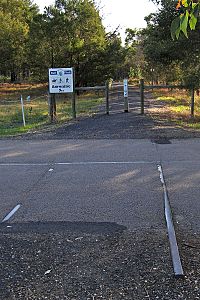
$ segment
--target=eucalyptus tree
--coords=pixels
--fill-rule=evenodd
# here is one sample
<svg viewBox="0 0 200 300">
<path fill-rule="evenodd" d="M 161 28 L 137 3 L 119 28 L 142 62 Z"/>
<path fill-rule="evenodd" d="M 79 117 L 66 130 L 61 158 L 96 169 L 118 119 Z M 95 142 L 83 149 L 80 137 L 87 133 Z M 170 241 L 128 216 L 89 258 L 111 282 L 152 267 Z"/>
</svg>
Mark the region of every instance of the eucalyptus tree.
<svg viewBox="0 0 200 300">
<path fill-rule="evenodd" d="M 1 58 L 0 65 L 0 70 L 2 74 L 11 74 L 11 81 L 15 81 L 19 75 L 21 71 L 25 68 L 26 64 L 26 44 L 28 40 L 29 34 L 29 25 L 32 20 L 34 15 L 38 13 L 38 9 L 36 5 L 33 5 L 30 0 L 0 0 L 0 54 Z"/>
<path fill-rule="evenodd" d="M 32 23 L 30 45 L 30 49 L 32 49 L 34 44 L 35 54 L 37 58 L 37 62 L 34 66 L 34 60 L 32 63 L 35 69 L 40 68 L 39 72 L 45 79 L 46 69 L 53 66 L 56 67 L 70 66 L 75 68 L 76 72 L 76 81 L 77 85 L 85 85 L 91 82 L 95 82 L 95 63 L 98 62 L 98 54 L 104 50 L 106 46 L 106 34 L 102 22 L 99 11 L 94 2 L 89 0 L 57 0 L 54 5 L 52 5 L 46 8 L 43 15 L 36 18 L 34 23 Z"/>
</svg>

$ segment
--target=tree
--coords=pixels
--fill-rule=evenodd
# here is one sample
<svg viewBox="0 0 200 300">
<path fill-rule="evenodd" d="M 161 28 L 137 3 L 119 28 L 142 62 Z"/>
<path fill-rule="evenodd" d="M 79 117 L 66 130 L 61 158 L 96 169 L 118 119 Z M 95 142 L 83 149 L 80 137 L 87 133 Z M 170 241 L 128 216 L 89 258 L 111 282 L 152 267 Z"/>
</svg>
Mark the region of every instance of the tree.
<svg viewBox="0 0 200 300">
<path fill-rule="evenodd" d="M 188 36 L 188 26 L 193 31 L 196 27 L 199 15 L 200 15 L 200 0 L 178 0 L 176 7 L 176 8 L 179 12 L 179 14 L 173 21 L 171 25 L 171 34 L 173 39 L 177 38 L 178 39 L 182 31 L 187 38 Z"/>
<path fill-rule="evenodd" d="M 26 43 L 28 39 L 29 29 L 29 24 L 32 19 L 34 14 L 38 13 L 38 6 L 32 5 L 31 1 L 27 0 L 0 0 L 0 54 L 1 58 L 0 67 L 1 72 L 4 74 L 11 73 L 11 81 L 15 81 L 23 69 L 24 65 L 26 61 Z"/>
<path fill-rule="evenodd" d="M 188 38 L 187 43 L 185 43 L 185 37 L 181 34 L 178 40 L 172 41 L 170 33 L 171 22 L 180 14 L 176 9 L 177 1 L 169 0 L 159 1 L 160 7 L 157 13 L 150 15 L 147 19 L 147 29 L 144 30 L 144 51 L 146 59 L 150 68 L 154 69 L 159 77 L 163 79 L 167 82 L 180 81 L 185 84 L 186 83 L 191 85 L 195 82 L 189 82 L 190 75 L 192 70 L 195 71 L 195 78 L 197 78 L 199 73 L 199 64 L 200 50 L 199 46 L 200 40 L 200 30 L 192 31 Z M 197 23 L 196 28 L 200 27 L 200 23 Z"/>
</svg>

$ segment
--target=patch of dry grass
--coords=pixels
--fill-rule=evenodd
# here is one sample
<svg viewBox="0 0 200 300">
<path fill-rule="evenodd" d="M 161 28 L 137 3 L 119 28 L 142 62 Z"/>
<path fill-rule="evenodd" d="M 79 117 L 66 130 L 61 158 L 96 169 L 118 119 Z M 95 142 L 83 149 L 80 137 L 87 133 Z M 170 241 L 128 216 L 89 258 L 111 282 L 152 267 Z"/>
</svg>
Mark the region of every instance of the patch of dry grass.
<svg viewBox="0 0 200 300">
<path fill-rule="evenodd" d="M 48 87 L 44 84 L 0 84 L 0 135 L 4 136 L 9 135 L 13 135 L 29 131 L 44 126 L 50 126 L 49 120 Z M 92 93 L 88 94 L 83 94 L 77 97 L 77 115 L 87 115 L 92 113 L 96 107 L 104 101 L 103 95 Z M 63 94 L 61 95 L 56 95 L 57 109 L 57 123 L 66 122 L 72 118 L 71 99 L 70 95 Z M 26 123 L 26 127 L 23 126 L 22 112 L 20 99 L 21 95 L 23 96 L 25 115 Z M 26 98 L 30 95 L 30 101 Z"/>
<path fill-rule="evenodd" d="M 200 96 L 195 94 L 195 113 L 193 118 L 191 115 L 191 95 L 188 91 L 184 90 L 175 90 L 161 89 L 153 92 L 153 97 L 154 99 L 150 108 L 149 111 L 153 118 L 160 118 L 167 121 L 172 121 L 176 124 L 180 126 L 186 127 L 190 127 L 194 129 L 200 129 Z"/>
</svg>

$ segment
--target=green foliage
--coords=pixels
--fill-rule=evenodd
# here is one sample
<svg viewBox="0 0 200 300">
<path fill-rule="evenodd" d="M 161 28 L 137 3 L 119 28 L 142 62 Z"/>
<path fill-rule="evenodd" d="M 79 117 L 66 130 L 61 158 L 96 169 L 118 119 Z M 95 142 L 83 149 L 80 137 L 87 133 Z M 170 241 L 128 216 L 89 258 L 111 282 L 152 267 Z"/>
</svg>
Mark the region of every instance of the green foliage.
<svg viewBox="0 0 200 300">
<path fill-rule="evenodd" d="M 174 41 L 175 38 L 178 39 L 181 31 L 188 39 L 188 26 L 191 30 L 195 30 L 199 16 L 200 10 L 200 0 L 179 0 L 176 7 L 179 12 L 180 12 L 178 17 L 177 18 L 173 20 L 171 27 L 171 34 Z"/>
<path fill-rule="evenodd" d="M 0 54 L 2 59 L 0 63 L 0 75 L 6 76 L 11 74 L 13 81 L 22 79 L 26 77 L 36 80 L 43 81 L 47 81 L 48 77 L 48 68 L 53 67 L 74 67 L 76 75 L 76 85 L 79 86 L 102 84 L 107 79 L 116 75 L 117 69 L 120 65 L 123 59 L 123 48 L 119 37 L 117 31 L 110 33 L 106 33 L 98 8 L 93 0 L 56 0 L 54 5 L 46 7 L 43 14 L 39 13 L 37 6 L 33 5 L 31 0 L 0 0 Z"/>
<path fill-rule="evenodd" d="M 143 30 L 144 40 L 144 52 L 147 63 L 147 69 L 154 69 L 154 81 L 163 81 L 166 83 L 175 83 L 186 84 L 189 89 L 193 85 L 196 89 L 200 85 L 197 79 L 199 76 L 199 64 L 200 50 L 199 46 L 200 40 L 200 25 L 199 20 L 195 25 L 197 30 L 190 32 L 187 39 L 187 44 L 186 42 L 185 35 L 187 35 L 187 25 L 191 18 L 188 13 L 184 15 L 180 18 L 180 12 L 176 10 L 177 1 L 169 0 L 164 0 L 160 2 L 160 6 L 158 12 L 149 16 L 147 19 L 148 24 L 147 29 Z M 172 32 L 174 40 L 171 39 L 170 28 L 173 28 Z"/>
</svg>

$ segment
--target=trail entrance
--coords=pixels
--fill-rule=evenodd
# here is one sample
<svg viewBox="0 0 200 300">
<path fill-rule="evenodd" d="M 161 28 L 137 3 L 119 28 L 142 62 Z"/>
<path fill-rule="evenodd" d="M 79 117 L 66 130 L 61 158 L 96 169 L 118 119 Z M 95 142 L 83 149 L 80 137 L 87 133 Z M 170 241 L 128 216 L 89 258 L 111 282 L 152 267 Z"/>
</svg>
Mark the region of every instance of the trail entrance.
<svg viewBox="0 0 200 300">
<path fill-rule="evenodd" d="M 111 114 L 117 113 L 121 113 L 128 110 L 128 112 L 134 113 L 136 114 L 140 114 L 141 110 L 140 97 L 140 92 L 138 87 L 130 85 L 128 87 L 128 108 L 126 104 L 126 99 L 124 96 L 124 87 L 123 82 L 116 82 L 114 83 L 113 83 L 109 90 L 109 110 Z"/>
</svg>

